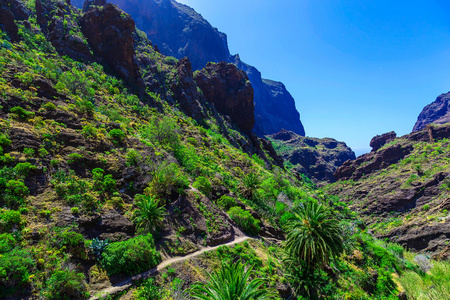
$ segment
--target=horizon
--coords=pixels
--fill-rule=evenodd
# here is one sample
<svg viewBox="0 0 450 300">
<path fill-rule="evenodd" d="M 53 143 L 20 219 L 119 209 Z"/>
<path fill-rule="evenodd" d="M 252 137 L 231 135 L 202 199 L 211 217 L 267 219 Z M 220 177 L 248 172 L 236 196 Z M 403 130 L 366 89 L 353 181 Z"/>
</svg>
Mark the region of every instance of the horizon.
<svg viewBox="0 0 450 300">
<path fill-rule="evenodd" d="M 450 5 L 444 1 L 415 2 L 399 1 L 392 3 L 387 0 L 337 3 L 331 0 L 314 1 L 310 0 L 274 2 L 269 0 L 227 1 L 182 0 L 177 2 L 190 6 L 204 17 L 211 25 L 227 35 L 231 55 L 239 54 L 242 60 L 260 70 L 264 78 L 283 82 L 294 98 L 307 136 L 322 138 L 329 137 L 345 142 L 358 156 L 371 150 L 369 144 L 372 137 L 387 132 L 394 131 L 400 136 L 410 133 L 422 109 L 450 89 L 450 79 L 444 70 L 450 66 L 450 27 L 446 20 L 445 12 Z"/>
</svg>

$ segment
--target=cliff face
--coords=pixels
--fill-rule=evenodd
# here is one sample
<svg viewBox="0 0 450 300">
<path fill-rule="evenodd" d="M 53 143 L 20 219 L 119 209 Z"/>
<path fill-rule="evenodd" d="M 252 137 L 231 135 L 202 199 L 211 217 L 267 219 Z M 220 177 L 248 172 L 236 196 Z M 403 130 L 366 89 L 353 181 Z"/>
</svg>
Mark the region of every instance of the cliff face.
<svg viewBox="0 0 450 300">
<path fill-rule="evenodd" d="M 208 62 L 218 62 L 223 61 L 236 64 L 242 70 L 246 72 L 254 89 L 255 115 L 256 122 L 253 131 L 260 136 L 276 133 L 282 129 L 286 129 L 301 135 L 306 135 L 293 99 L 282 83 L 269 80 L 262 79 L 260 73 L 257 69 L 242 62 L 237 55 L 231 56 L 228 48 L 226 35 L 210 25 L 202 16 L 189 7 L 170 0 L 151 0 L 137 1 L 109 0 L 134 17 L 137 27 L 144 31 L 152 42 L 162 54 L 173 56 L 179 59 L 187 56 L 191 62 L 193 70 L 198 70 L 204 68 Z"/>
<path fill-rule="evenodd" d="M 355 155 L 351 148 L 347 146 L 344 142 L 340 142 L 330 138 L 326 138 L 320 139 L 301 136 L 289 131 L 283 130 L 275 134 L 268 136 L 272 142 L 278 154 L 288 161 L 294 166 L 293 170 L 299 174 L 305 174 L 313 181 L 317 183 L 329 183 L 335 181 L 333 174 L 336 170 L 339 167 L 346 161 L 355 159 Z"/>
<path fill-rule="evenodd" d="M 432 103 L 426 106 L 419 115 L 417 120 L 413 128 L 413 131 L 417 131 L 425 128 L 427 124 L 444 124 L 450 122 L 450 93 L 444 93 L 437 97 L 437 99 Z"/>
<path fill-rule="evenodd" d="M 371 143 L 373 148 L 372 152 L 362 155 L 355 160 L 345 162 L 334 174 L 338 182 L 330 186 L 328 192 L 351 204 L 353 209 L 358 212 L 376 235 L 401 244 L 412 250 L 421 251 L 428 251 L 436 254 L 443 251 L 450 236 L 450 224 L 445 212 L 450 207 L 448 182 L 450 182 L 450 175 L 448 171 L 450 126 L 446 125 L 434 125 L 401 137 L 396 138 L 393 132 L 381 135 L 374 138 Z"/>
</svg>

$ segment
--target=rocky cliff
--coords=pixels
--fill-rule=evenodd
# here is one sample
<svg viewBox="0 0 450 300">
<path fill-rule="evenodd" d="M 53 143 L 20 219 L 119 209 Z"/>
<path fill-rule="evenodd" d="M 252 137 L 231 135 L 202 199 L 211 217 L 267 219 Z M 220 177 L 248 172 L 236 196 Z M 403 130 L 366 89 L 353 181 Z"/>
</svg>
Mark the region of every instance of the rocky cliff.
<svg viewBox="0 0 450 300">
<path fill-rule="evenodd" d="M 372 140 L 374 148 L 372 152 L 365 154 L 352 161 L 348 161 L 335 171 L 335 176 L 338 181 L 329 187 L 328 192 L 351 204 L 354 209 L 358 211 L 377 236 L 387 237 L 392 241 L 400 243 L 410 249 L 418 251 L 428 251 L 437 255 L 444 250 L 450 238 L 450 219 L 446 211 L 450 208 L 450 191 L 449 187 L 450 179 L 449 167 L 450 157 L 450 125 L 430 125 L 426 128 L 401 137 L 396 138 L 393 132 L 376 137 Z"/>
<path fill-rule="evenodd" d="M 340 142 L 330 138 L 326 138 L 320 139 L 301 136 L 291 131 L 283 130 L 275 134 L 267 136 L 274 145 L 274 147 L 278 154 L 282 156 L 284 160 L 289 162 L 294 166 L 293 170 L 298 174 L 304 174 L 309 177 L 312 181 L 322 184 L 336 181 L 333 175 L 337 168 L 341 166 L 346 161 L 355 159 L 355 154 L 344 142 Z"/>
<path fill-rule="evenodd" d="M 444 124 L 450 122 L 450 93 L 444 93 L 437 97 L 435 101 L 425 107 L 419 115 L 417 120 L 413 128 L 413 131 L 417 131 L 425 128 L 427 124 Z"/>
<path fill-rule="evenodd" d="M 223 61 L 233 63 L 246 72 L 254 89 L 255 114 L 256 120 L 254 132 L 260 136 L 276 133 L 284 128 L 301 135 L 306 135 L 293 99 L 282 83 L 269 80 L 263 80 L 260 73 L 257 69 L 242 62 L 238 56 L 230 56 L 226 35 L 210 25 L 203 17 L 188 6 L 169 0 L 152 0 L 136 1 L 112 0 L 108 2 L 116 4 L 122 9 L 132 15 L 136 22 L 137 27 L 144 31 L 152 42 L 163 54 L 173 56 L 180 59 L 186 56 L 191 60 L 193 70 L 198 70 L 206 66 L 207 62 L 218 62 Z"/>
</svg>

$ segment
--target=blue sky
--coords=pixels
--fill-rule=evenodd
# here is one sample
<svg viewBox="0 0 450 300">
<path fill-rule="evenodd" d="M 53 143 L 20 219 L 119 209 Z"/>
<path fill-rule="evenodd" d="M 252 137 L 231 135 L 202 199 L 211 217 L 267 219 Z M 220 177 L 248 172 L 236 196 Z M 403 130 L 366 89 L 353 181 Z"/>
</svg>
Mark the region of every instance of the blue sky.
<svg viewBox="0 0 450 300">
<path fill-rule="evenodd" d="M 282 81 L 294 97 L 307 135 L 314 137 L 331 137 L 345 142 L 358 154 L 369 151 L 369 141 L 375 135 L 394 130 L 400 135 L 409 133 L 422 109 L 439 95 L 450 90 L 450 23 L 448 19 L 450 1 L 438 0 L 415 1 L 391 0 L 239 0 L 180 0 L 201 14 L 215 27 L 227 34 L 231 54 L 239 53 L 242 60 L 258 68 L 265 78 Z"/>
</svg>

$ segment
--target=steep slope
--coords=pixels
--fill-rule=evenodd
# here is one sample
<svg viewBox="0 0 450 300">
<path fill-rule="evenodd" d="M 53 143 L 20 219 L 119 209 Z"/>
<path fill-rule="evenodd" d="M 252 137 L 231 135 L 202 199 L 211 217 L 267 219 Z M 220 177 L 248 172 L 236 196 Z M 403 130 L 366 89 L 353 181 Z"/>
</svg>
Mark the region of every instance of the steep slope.
<svg viewBox="0 0 450 300">
<path fill-rule="evenodd" d="M 413 131 L 421 130 L 425 128 L 427 124 L 444 124 L 450 122 L 450 93 L 444 93 L 437 97 L 435 101 L 425 107 L 419 115 L 417 120 L 413 128 Z"/>
<path fill-rule="evenodd" d="M 330 138 L 326 138 L 320 139 L 301 136 L 289 131 L 283 130 L 278 133 L 268 136 L 269 140 L 274 144 L 274 147 L 278 154 L 282 156 L 285 161 L 294 168 L 290 170 L 300 174 L 304 174 L 314 182 L 321 185 L 336 181 L 333 175 L 337 168 L 341 166 L 346 160 L 353 160 L 356 158 L 354 152 L 343 142 L 339 142 Z"/>
<path fill-rule="evenodd" d="M 306 135 L 293 99 L 282 83 L 262 79 L 260 73 L 257 69 L 242 62 L 238 56 L 230 56 L 228 48 L 226 35 L 214 28 L 199 14 L 189 7 L 171 0 L 155 0 L 135 1 L 111 0 L 110 2 L 116 4 L 125 11 L 131 14 L 136 21 L 137 27 L 144 31 L 152 42 L 162 54 L 173 56 L 180 59 L 186 56 L 190 59 L 194 70 L 198 70 L 206 66 L 207 62 L 218 62 L 222 61 L 234 63 L 247 73 L 255 91 L 254 97 L 256 122 L 254 132 L 260 136 L 276 133 L 284 128 L 300 135 Z"/>
<path fill-rule="evenodd" d="M 335 175 L 338 182 L 328 187 L 327 191 L 337 196 L 357 210 L 368 224 L 370 229 L 379 237 L 387 237 L 392 241 L 397 242 L 412 250 L 430 252 L 436 255 L 443 251 L 447 251 L 446 246 L 450 240 L 450 219 L 448 214 L 450 194 L 449 189 L 450 175 L 448 171 L 450 160 L 450 125 L 432 125 L 426 129 L 393 139 L 393 133 L 384 135 L 385 144 L 376 143 L 377 150 L 363 155 L 352 161 L 348 161 L 336 171 Z M 380 136 L 375 139 L 380 141 Z"/>
</svg>

